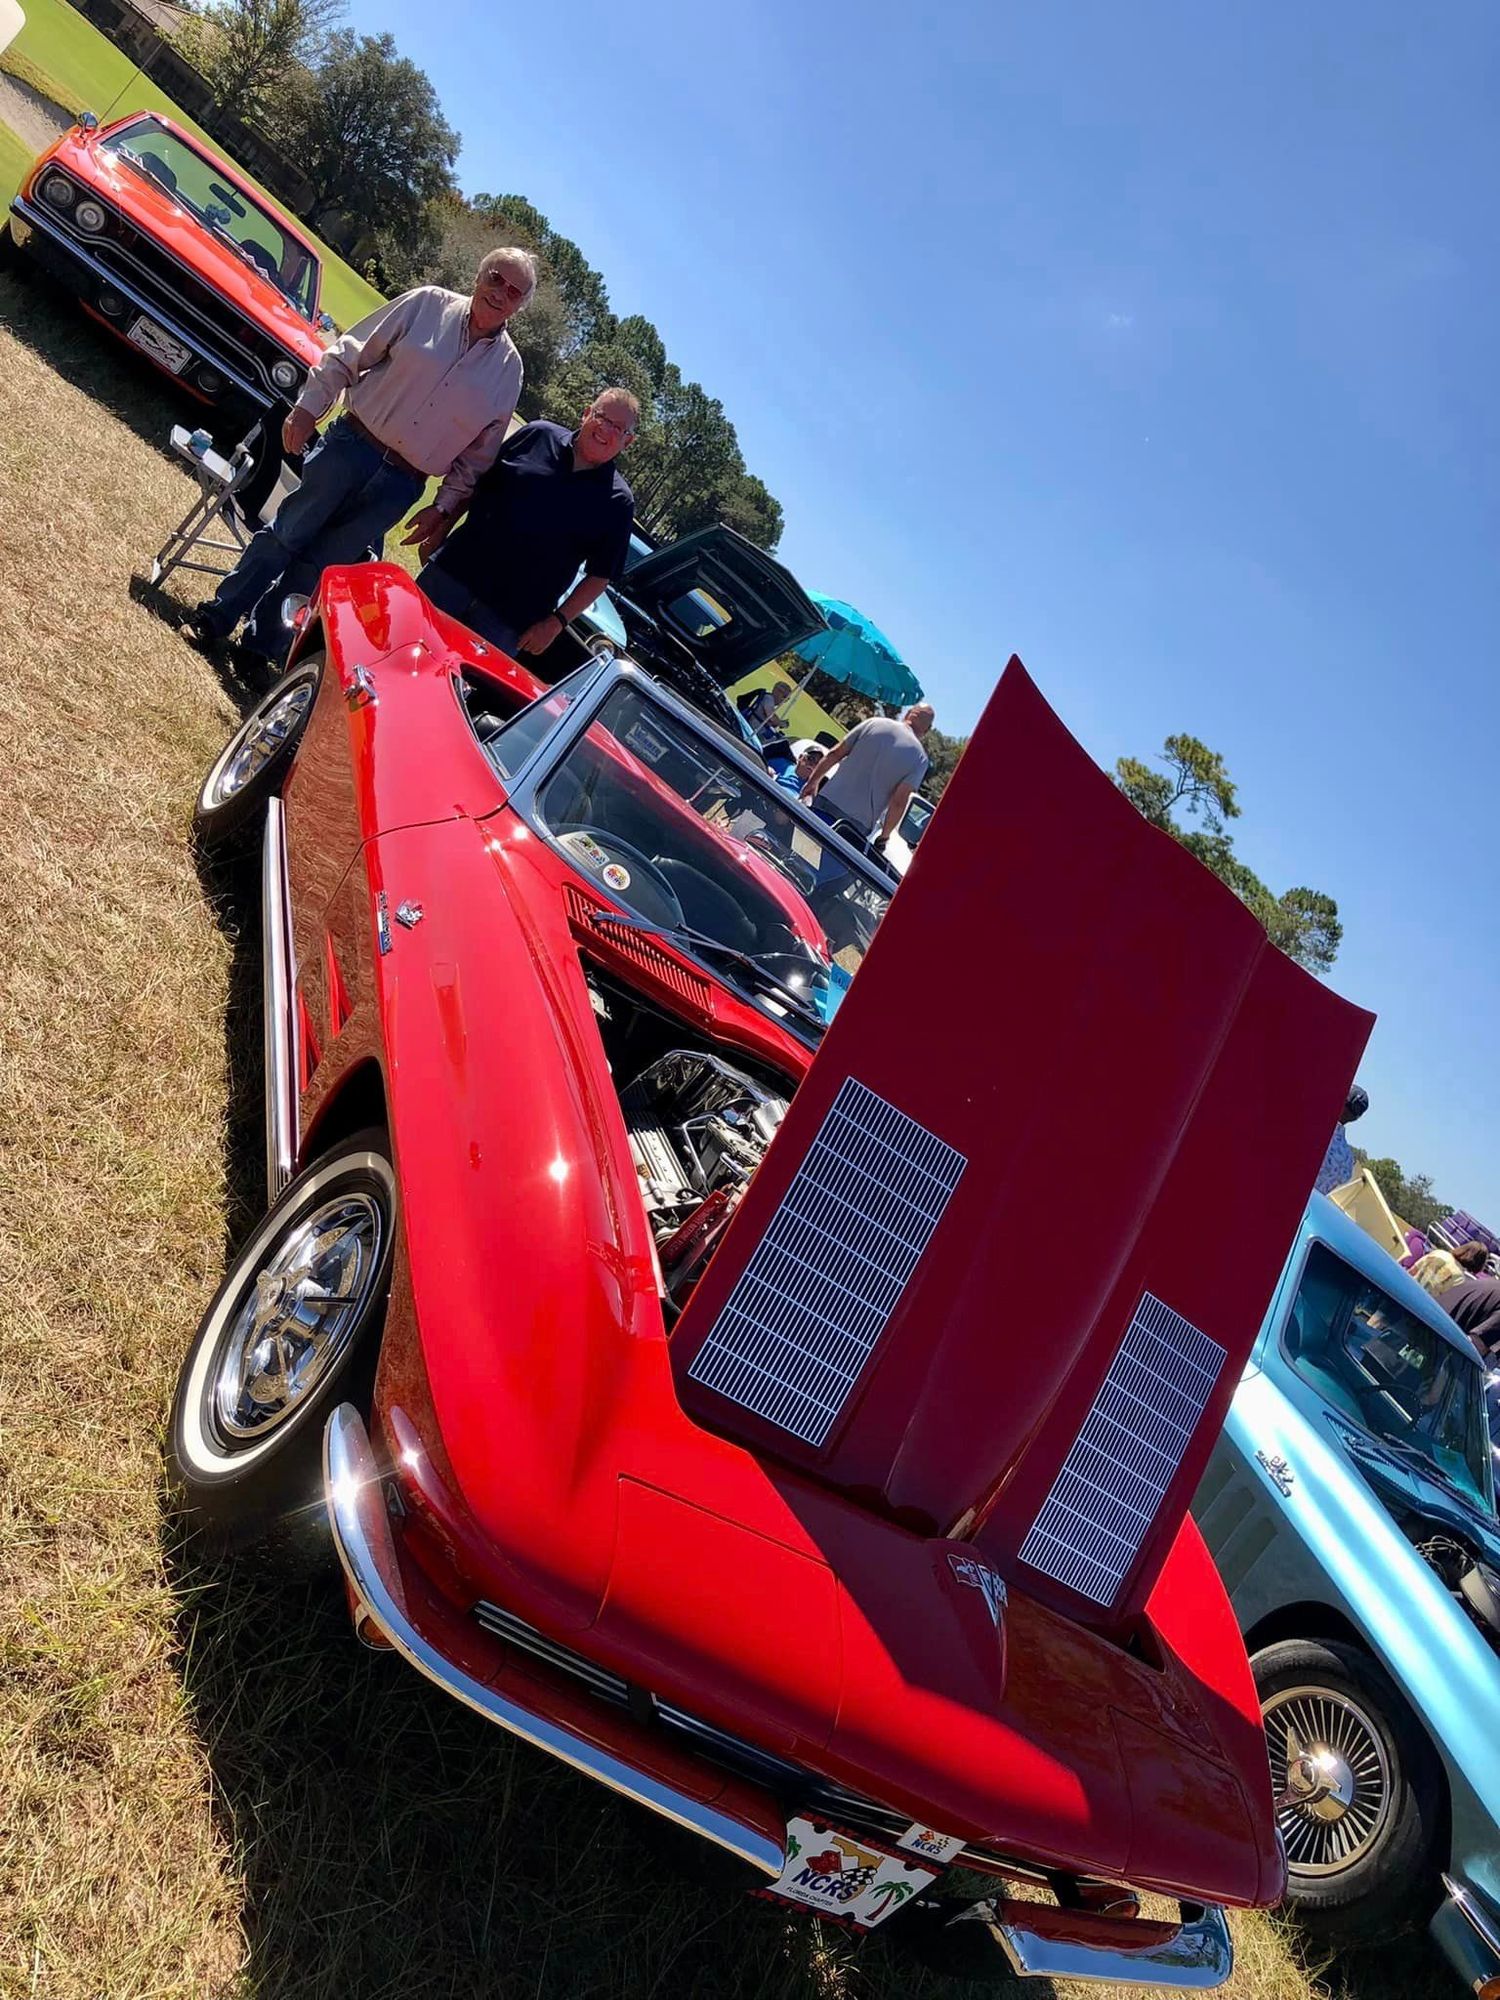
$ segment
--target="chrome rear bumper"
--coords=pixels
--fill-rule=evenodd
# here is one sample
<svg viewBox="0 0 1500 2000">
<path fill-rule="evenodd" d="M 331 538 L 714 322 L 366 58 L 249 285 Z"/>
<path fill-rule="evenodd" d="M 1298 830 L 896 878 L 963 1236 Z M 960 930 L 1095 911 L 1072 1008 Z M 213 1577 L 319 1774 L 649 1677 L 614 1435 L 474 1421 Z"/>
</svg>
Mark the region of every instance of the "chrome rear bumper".
<svg viewBox="0 0 1500 2000">
<path fill-rule="evenodd" d="M 775 1879 L 786 1858 L 780 1842 L 663 1783 L 474 1677 L 436 1650 L 409 1616 L 381 1472 L 362 1419 L 351 1404 L 336 1407 L 326 1424 L 324 1444 L 325 1495 L 335 1544 L 355 1602 L 356 1625 L 375 1628 L 389 1645 L 438 1686 L 478 1714 L 638 1803 L 731 1851 Z M 982 1901 L 954 1920 L 988 1922 L 1018 1978 L 1072 1978 L 1161 1987 L 1175 1992 L 1206 1991 L 1225 1983 L 1232 1968 L 1232 1947 L 1223 1913 L 1215 1907 L 1183 1905 L 1181 1926 L 1163 1938 L 1160 1925 L 1144 1926 L 1140 1948 L 1128 1944 L 1129 1924 L 1117 1923 L 1110 1938 L 1059 1935 L 1075 1923 L 1071 1914 L 1049 1904 L 1031 1905 Z M 1089 1919 L 1079 1918 L 1075 1927 L 1087 1931 Z"/>
</svg>

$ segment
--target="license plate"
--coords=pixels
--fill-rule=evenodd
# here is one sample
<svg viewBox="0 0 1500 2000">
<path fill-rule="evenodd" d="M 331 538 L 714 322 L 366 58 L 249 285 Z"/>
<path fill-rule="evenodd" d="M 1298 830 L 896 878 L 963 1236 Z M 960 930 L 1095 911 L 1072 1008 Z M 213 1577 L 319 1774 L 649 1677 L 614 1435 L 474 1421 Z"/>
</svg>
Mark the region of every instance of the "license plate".
<svg viewBox="0 0 1500 2000">
<path fill-rule="evenodd" d="M 145 316 L 138 316 L 127 330 L 127 338 L 157 363 L 175 374 L 179 374 L 193 358 L 191 349 L 171 336 L 155 322 Z"/>
<path fill-rule="evenodd" d="M 787 1822 L 786 1862 L 780 1877 L 760 1892 L 771 1899 L 799 1906 L 862 1930 L 870 1930 L 926 1889 L 944 1871 L 907 1856 L 890 1853 L 823 1823 L 795 1816 Z"/>
</svg>

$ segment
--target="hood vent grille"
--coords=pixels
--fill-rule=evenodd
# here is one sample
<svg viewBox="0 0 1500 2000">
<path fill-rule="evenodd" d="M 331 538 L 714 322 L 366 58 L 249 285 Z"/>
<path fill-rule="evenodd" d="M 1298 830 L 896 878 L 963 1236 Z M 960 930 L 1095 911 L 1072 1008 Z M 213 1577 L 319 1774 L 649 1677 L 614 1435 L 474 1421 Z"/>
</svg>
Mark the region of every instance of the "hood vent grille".
<svg viewBox="0 0 1500 2000">
<path fill-rule="evenodd" d="M 755 1250 L 688 1371 L 690 1379 L 809 1444 L 821 1447 L 849 1399 L 936 1228 L 967 1163 L 963 1155 L 851 1076 L 844 1081 Z"/>
<path fill-rule="evenodd" d="M 1020 1560 L 1099 1605 L 1113 1604 L 1186 1452 L 1226 1360 L 1226 1349 L 1147 1291 L 1141 1301 L 1083 1427 L 1020 1549 Z"/>
</svg>

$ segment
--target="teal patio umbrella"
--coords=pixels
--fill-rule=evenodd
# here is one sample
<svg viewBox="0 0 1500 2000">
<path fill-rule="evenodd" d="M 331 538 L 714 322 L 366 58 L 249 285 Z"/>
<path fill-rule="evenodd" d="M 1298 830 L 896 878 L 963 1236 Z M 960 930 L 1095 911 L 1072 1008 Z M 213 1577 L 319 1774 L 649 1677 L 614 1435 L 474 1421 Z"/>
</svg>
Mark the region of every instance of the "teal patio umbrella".
<svg viewBox="0 0 1500 2000">
<path fill-rule="evenodd" d="M 923 691 L 913 672 L 900 658 L 888 637 L 864 614 L 846 602 L 814 591 L 810 594 L 827 621 L 827 627 L 793 649 L 797 656 L 843 685 L 882 703 L 906 706 L 922 699 Z"/>
</svg>

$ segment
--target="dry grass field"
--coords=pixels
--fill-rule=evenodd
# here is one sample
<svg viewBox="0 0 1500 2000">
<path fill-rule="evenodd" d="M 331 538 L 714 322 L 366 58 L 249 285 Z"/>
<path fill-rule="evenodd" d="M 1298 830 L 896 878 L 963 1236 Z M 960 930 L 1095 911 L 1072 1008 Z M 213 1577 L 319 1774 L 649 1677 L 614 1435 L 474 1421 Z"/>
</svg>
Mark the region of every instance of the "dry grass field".
<svg viewBox="0 0 1500 2000">
<path fill-rule="evenodd" d="M 194 784 L 244 698 L 183 643 L 139 578 L 192 486 L 161 446 L 177 410 L 154 381 L 46 290 L 0 277 L 0 696 L 7 761 L 0 801 L 0 1118 L 0 2000 L 568 2000 L 703 1995 L 791 2000 L 954 2000 L 969 1991 L 910 1972 L 874 1939 L 863 1950 L 689 1883 L 640 1815 L 484 1726 L 399 1664 L 356 1646 L 336 1593 L 234 1569 L 203 1570 L 176 1534 L 162 1483 L 162 1423 L 179 1354 L 253 1205 L 259 1158 L 257 951 L 232 883 L 199 879 L 187 839 Z M 1387 2000 L 1446 1989 L 1446 1976 L 1422 1942 L 1354 1974 L 1306 1972 L 1283 1932 L 1259 1918 L 1241 1925 L 1235 2000 Z"/>
</svg>

